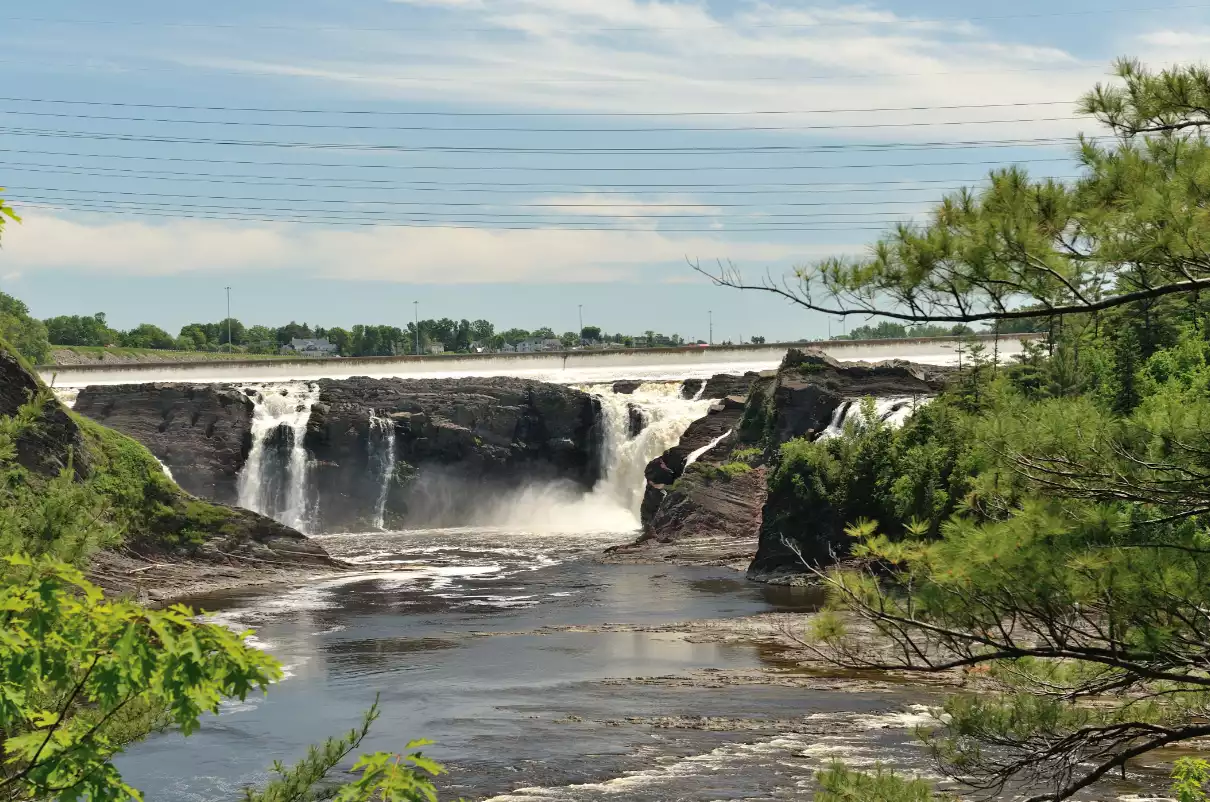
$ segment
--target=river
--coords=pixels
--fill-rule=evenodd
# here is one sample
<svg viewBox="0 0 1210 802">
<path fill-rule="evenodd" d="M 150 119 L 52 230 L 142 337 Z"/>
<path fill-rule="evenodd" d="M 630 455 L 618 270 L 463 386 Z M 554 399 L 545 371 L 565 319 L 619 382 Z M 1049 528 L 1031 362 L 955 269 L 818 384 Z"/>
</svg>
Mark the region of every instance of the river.
<svg viewBox="0 0 1210 802">
<path fill-rule="evenodd" d="M 282 682 L 244 702 L 227 704 L 188 739 L 169 731 L 135 745 L 117 761 L 126 780 L 157 802 L 227 802 L 248 785 L 264 782 L 275 758 L 291 763 L 327 736 L 347 732 L 378 697 L 382 713 L 362 751 L 395 751 L 420 736 L 437 742 L 427 751 L 451 770 L 441 781 L 443 798 L 516 802 L 778 800 L 810 798 L 814 772 L 838 757 L 855 766 L 889 764 L 928 775 L 932 765 L 911 730 L 939 698 L 932 688 L 807 671 L 770 642 L 733 631 L 736 622 L 787 620 L 786 613 L 811 611 L 819 599 L 811 590 L 759 585 L 726 568 L 606 564 L 597 559 L 605 548 L 635 539 L 645 463 L 671 446 L 711 402 L 682 396 L 679 382 L 643 384 L 632 396 L 614 395 L 609 385 L 583 385 L 601 396 L 605 435 L 602 477 L 590 493 L 570 494 L 560 485 L 526 487 L 510 498 L 485 503 L 480 527 L 322 534 L 316 538 L 331 554 L 355 564 L 358 572 L 293 586 L 227 592 L 186 600 L 226 627 L 255 630 L 251 643 L 274 654 L 286 668 Z M 291 459 L 249 461 L 240 502 L 288 521 L 305 523 L 305 500 L 289 502 L 303 472 Z M 260 387 L 257 413 L 294 425 L 310 385 L 296 381 L 287 389 Z M 641 406 L 645 428 L 632 434 L 630 404 Z M 379 482 L 390 468 L 376 460 L 367 481 Z M 1142 770 L 1143 785 L 1159 785 L 1160 774 Z M 257 488 L 285 484 L 270 495 Z"/>
<path fill-rule="evenodd" d="M 193 601 L 227 626 L 256 629 L 255 643 L 281 659 L 287 676 L 266 695 L 226 707 L 188 740 L 174 734 L 155 737 L 118 761 L 124 776 L 154 800 L 233 800 L 243 785 L 263 781 L 272 759 L 295 760 L 309 744 L 348 729 L 379 694 L 383 711 L 366 748 L 391 750 L 420 735 L 438 741 L 430 752 L 452 770 L 442 785 L 452 798 L 515 800 L 689 800 L 791 798 L 822 760 L 837 753 L 857 757 L 871 749 L 917 751 L 908 737 L 910 693 L 805 693 L 797 687 L 715 685 L 713 672 L 784 670 L 775 653 L 748 645 L 691 642 L 677 632 L 652 631 L 676 622 L 808 608 L 815 599 L 806 591 L 747 583 L 733 570 L 602 564 L 591 558 L 605 546 L 631 538 L 632 532 L 544 533 L 478 528 L 324 536 L 321 541 L 332 553 L 366 566 L 369 573 L 289 589 L 222 594 Z"/>
</svg>

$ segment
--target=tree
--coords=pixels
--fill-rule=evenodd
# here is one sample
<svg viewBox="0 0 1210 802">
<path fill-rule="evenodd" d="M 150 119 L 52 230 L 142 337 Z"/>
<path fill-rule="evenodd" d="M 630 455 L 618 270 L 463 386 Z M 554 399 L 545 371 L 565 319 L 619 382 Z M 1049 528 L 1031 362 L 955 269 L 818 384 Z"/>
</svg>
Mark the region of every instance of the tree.
<svg viewBox="0 0 1210 802">
<path fill-rule="evenodd" d="M 1134 61 L 1121 60 L 1116 69 L 1123 86 L 1098 86 L 1081 100 L 1080 111 L 1098 118 L 1116 138 L 1114 146 L 1083 139 L 1078 153 L 1085 175 L 1069 185 L 1053 179 L 1033 180 L 1019 167 L 994 170 L 984 190 L 962 190 L 945 198 L 925 225 L 902 224 L 873 247 L 871 258 L 857 261 L 838 257 L 798 270 L 781 282 L 747 283 L 733 266 L 721 264 L 715 272 L 693 265 L 721 285 L 772 292 L 808 309 L 833 315 L 872 315 L 908 322 L 953 322 L 1002 321 L 1100 311 L 1210 288 L 1209 230 L 1204 216 L 1195 212 L 1204 200 L 1201 178 L 1210 167 L 1210 149 L 1198 138 L 1210 121 L 1201 100 L 1210 95 L 1210 72 L 1202 68 L 1177 67 L 1154 74 Z"/>
<path fill-rule="evenodd" d="M 339 327 L 335 327 L 327 330 L 326 335 L 330 342 L 337 346 L 341 355 L 346 356 L 351 356 L 355 355 L 351 351 L 352 336 L 349 331 Z"/>
<path fill-rule="evenodd" d="M 49 360 L 50 346 L 45 325 L 29 315 L 28 308 L 22 301 L 0 291 L 0 338 L 9 341 L 24 358 L 36 363 L 43 363 Z"/>
<path fill-rule="evenodd" d="M 750 340 L 751 344 L 765 344 L 765 337 L 761 336 L 754 336 Z"/>
<path fill-rule="evenodd" d="M 59 316 L 45 320 L 49 339 L 53 344 L 72 346 L 92 346 L 101 347 L 117 343 L 121 334 L 108 327 L 105 313 L 97 313 L 91 316 Z"/>
<path fill-rule="evenodd" d="M 528 338 L 532 335 L 529 331 L 517 328 L 512 328 L 501 333 L 500 335 L 504 342 L 513 345 Z M 537 336 L 536 332 L 533 336 Z"/>
<path fill-rule="evenodd" d="M 472 336 L 476 342 L 483 344 L 487 344 L 495 334 L 494 325 L 489 321 L 480 319 L 471 323 L 470 329 Z"/>
<path fill-rule="evenodd" d="M 569 331 L 560 336 L 560 341 L 562 348 L 571 348 L 580 344 L 580 336 L 577 332 Z"/>
<path fill-rule="evenodd" d="M 599 326 L 585 326 L 580 333 L 580 338 L 584 341 L 590 343 L 600 341 L 602 338 L 602 332 Z"/>
<path fill-rule="evenodd" d="M 121 335 L 121 344 L 126 347 L 160 349 L 174 349 L 177 344 L 173 337 L 162 329 L 152 324 L 145 323 Z"/>
<path fill-rule="evenodd" d="M 290 323 L 284 326 L 280 327 L 276 330 L 276 340 L 279 346 L 283 346 L 288 344 L 294 339 L 304 339 L 312 337 L 312 330 L 305 324 L 299 324 L 292 320 Z M 225 329 L 224 331 L 224 343 L 225 341 Z"/>
<path fill-rule="evenodd" d="M 544 327 L 536 329 L 532 332 L 531 336 L 537 338 L 552 339 L 556 338 L 554 331 L 548 327 Z"/>
<path fill-rule="evenodd" d="M 1037 348 L 1008 379 L 989 379 L 977 354 L 950 403 L 969 417 L 976 445 L 968 491 L 938 530 L 904 510 L 878 509 L 879 520 L 849 519 L 850 562 L 829 566 L 828 555 L 802 553 L 803 564 L 828 586 L 831 612 L 815 619 L 806 645 L 849 668 L 931 673 L 965 672 L 972 690 L 949 698 L 928 739 L 944 773 L 990 796 L 1025 791 L 1030 802 L 1066 800 L 1154 750 L 1210 736 L 1210 682 L 1204 664 L 1210 649 L 1210 491 L 1210 363 L 1198 292 L 1210 285 L 1210 221 L 1204 213 L 1210 146 L 1200 133 L 1210 122 L 1210 71 L 1178 67 L 1156 74 L 1126 60 L 1117 65 L 1123 87 L 1098 87 L 1083 99 L 1081 109 L 1098 117 L 1117 138 L 1112 144 L 1081 143 L 1084 176 L 1070 184 L 1032 180 L 1020 169 L 996 170 L 986 189 L 947 196 L 926 226 L 900 226 L 863 261 L 831 260 L 799 272 L 786 284 L 745 285 L 729 267 L 714 275 L 721 284 L 770 291 L 829 314 L 872 314 L 914 324 L 1048 319 L 1050 353 Z M 1177 772 L 1178 792 L 1187 800 L 1201 796 L 1206 772 L 1185 766 Z M 835 779 L 837 795 L 878 787 L 868 777 Z M 818 471 L 830 465 L 817 449 L 843 450 L 846 446 L 807 443 Z M 924 491 L 929 483 L 907 478 L 896 490 Z M 880 637 L 850 637 L 854 619 Z M 785 477 L 790 486 L 821 493 L 820 487 Z M 1124 330 L 1129 315 L 1143 320 L 1134 331 Z"/>
</svg>

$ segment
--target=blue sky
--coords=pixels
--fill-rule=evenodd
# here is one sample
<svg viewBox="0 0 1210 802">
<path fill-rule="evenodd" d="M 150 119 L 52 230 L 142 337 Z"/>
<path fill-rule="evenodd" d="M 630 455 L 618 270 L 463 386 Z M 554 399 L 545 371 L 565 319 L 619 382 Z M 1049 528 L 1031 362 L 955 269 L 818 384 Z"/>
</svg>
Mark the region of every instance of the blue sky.
<svg viewBox="0 0 1210 802">
<path fill-rule="evenodd" d="M 758 334 L 777 339 L 825 336 L 830 322 L 767 296 L 712 287 L 689 270 L 685 260 L 731 260 L 755 278 L 834 254 L 857 254 L 887 225 L 919 215 L 947 189 L 977 182 L 993 163 L 1023 162 L 1037 175 L 1072 176 L 1067 137 L 1095 128 L 1066 105 L 1098 80 L 1116 55 L 1135 55 L 1157 66 L 1202 58 L 1210 42 L 1210 5 L 1122 1 L 1113 14 L 1092 3 L 972 3 L 642 2 L 635 0 L 216 0 L 203 4 L 114 0 L 103 7 L 74 0 L 48 0 L 7 15 L 0 38 L 5 79 L 0 101 L 0 182 L 26 222 L 7 231 L 0 255 L 0 288 L 26 300 L 37 315 L 106 311 L 119 327 L 150 321 L 174 331 L 186 322 L 221 318 L 230 284 L 235 315 L 250 322 L 403 323 L 419 300 L 423 316 L 488 317 L 501 326 L 574 328 L 581 303 L 586 322 L 624 331 L 658 330 L 705 338 L 707 310 L 713 310 L 716 340 Z"/>
</svg>

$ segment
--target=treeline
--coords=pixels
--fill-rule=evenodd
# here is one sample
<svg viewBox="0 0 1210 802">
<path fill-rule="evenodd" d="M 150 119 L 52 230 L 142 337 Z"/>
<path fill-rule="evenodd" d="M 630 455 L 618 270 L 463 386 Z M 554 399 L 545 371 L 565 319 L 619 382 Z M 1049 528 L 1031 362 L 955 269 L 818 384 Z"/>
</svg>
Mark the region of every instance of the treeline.
<svg viewBox="0 0 1210 802">
<path fill-rule="evenodd" d="M 583 345 L 614 344 L 623 347 L 668 347 L 686 344 L 683 337 L 648 331 L 641 335 L 607 334 L 600 327 L 586 326 L 580 332 L 570 331 L 559 334 L 548 326 L 529 330 L 514 327 L 498 333 L 493 323 L 487 320 L 429 319 L 407 323 L 404 327 L 385 325 L 355 325 L 350 328 L 316 326 L 292 321 L 283 326 L 248 325 L 234 318 L 207 323 L 191 323 L 182 327 L 176 336 L 153 324 L 142 324 L 125 332 L 109 326 L 104 312 L 89 316 L 57 316 L 39 323 L 48 342 L 54 346 L 117 347 L 189 351 L 234 351 L 252 354 L 274 354 L 296 339 L 324 338 L 336 346 L 341 356 L 385 356 L 427 352 L 431 345 L 440 343 L 446 351 L 467 353 L 477 349 L 498 350 L 530 340 L 558 340 L 561 347 L 573 348 Z"/>
</svg>

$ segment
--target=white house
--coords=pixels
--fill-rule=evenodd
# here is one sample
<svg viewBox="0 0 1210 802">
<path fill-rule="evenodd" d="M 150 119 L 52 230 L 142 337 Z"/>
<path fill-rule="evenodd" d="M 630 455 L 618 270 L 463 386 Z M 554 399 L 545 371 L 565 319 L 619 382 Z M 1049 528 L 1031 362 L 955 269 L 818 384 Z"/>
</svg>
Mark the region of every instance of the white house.
<svg viewBox="0 0 1210 802">
<path fill-rule="evenodd" d="M 428 353 L 432 355 L 443 354 L 445 351 L 443 343 L 438 342 L 434 342 L 427 345 Z"/>
<path fill-rule="evenodd" d="M 332 343 L 326 338 L 293 338 L 291 342 L 281 348 L 281 353 L 286 354 L 307 357 L 330 357 L 337 356 L 338 346 Z"/>
</svg>

